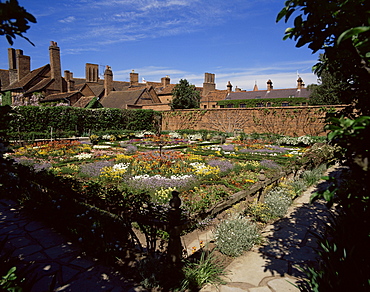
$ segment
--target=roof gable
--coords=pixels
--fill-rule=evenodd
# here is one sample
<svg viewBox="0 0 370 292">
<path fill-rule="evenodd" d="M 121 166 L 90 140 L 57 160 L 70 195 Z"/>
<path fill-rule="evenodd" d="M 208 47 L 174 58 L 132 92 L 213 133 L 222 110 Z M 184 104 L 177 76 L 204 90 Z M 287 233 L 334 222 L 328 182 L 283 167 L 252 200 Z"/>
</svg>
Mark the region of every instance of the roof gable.
<svg viewBox="0 0 370 292">
<path fill-rule="evenodd" d="M 14 82 L 7 87 L 3 89 L 4 91 L 8 90 L 19 89 L 21 88 L 27 91 L 38 83 L 46 78 L 46 79 L 50 79 L 50 77 L 46 76 L 50 71 L 50 65 L 48 64 L 46 65 L 41 67 L 34 70 L 33 70 L 21 79 L 21 80 Z"/>
</svg>

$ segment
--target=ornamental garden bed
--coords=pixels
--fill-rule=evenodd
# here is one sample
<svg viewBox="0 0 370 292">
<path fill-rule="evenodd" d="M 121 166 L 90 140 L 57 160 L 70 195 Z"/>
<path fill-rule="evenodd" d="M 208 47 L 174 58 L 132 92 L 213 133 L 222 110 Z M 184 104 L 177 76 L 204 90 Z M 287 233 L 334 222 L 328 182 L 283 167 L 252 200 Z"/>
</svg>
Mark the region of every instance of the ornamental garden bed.
<svg viewBox="0 0 370 292">
<path fill-rule="evenodd" d="M 191 216 L 207 210 L 218 203 L 226 201 L 236 193 L 248 190 L 259 182 L 262 172 L 266 180 L 279 176 L 285 171 L 289 171 L 301 158 L 308 147 L 298 147 L 274 145 L 268 141 L 251 139 L 242 141 L 236 139 L 226 143 L 221 144 L 217 141 L 200 141 L 199 137 L 182 138 L 167 136 L 155 137 L 147 134 L 143 137 L 121 141 L 114 141 L 111 136 L 105 137 L 109 142 L 98 145 L 86 144 L 75 141 L 55 141 L 44 143 L 36 143 L 17 148 L 11 157 L 21 164 L 31 166 L 37 171 L 48 171 L 55 175 L 76 180 L 76 191 L 88 197 L 101 196 L 105 192 L 123 192 L 128 191 L 138 196 L 144 193 L 149 195 L 151 202 L 160 205 L 166 205 L 169 201 L 173 190 L 179 191 L 184 208 Z M 175 146 L 180 149 L 168 149 Z"/>
</svg>

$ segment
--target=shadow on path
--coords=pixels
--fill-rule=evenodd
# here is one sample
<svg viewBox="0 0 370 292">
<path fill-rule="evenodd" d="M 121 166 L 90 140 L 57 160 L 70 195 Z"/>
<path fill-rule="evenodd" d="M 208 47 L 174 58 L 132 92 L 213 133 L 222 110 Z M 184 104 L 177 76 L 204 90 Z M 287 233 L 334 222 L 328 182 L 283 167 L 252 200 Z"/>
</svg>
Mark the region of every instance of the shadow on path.
<svg viewBox="0 0 370 292">
<path fill-rule="evenodd" d="M 329 187 L 328 181 L 322 181 L 316 186 L 307 190 L 302 196 L 295 201 L 290 213 L 285 217 L 279 220 L 265 229 L 263 233 L 266 239 L 266 243 L 258 248 L 258 252 L 261 253 L 266 262 L 265 271 L 269 271 L 273 274 L 279 274 L 283 276 L 287 274 L 302 279 L 305 275 L 296 267 L 314 266 L 317 262 L 317 256 L 315 249 L 318 247 L 316 238 L 314 234 L 321 234 L 325 231 L 325 227 L 333 213 L 327 208 L 324 201 L 320 200 L 310 204 L 309 200 L 312 193 L 325 190 Z M 326 174 L 330 176 L 339 177 L 342 170 L 341 168 L 331 168 Z M 281 265 L 283 259 L 288 265 Z"/>
</svg>

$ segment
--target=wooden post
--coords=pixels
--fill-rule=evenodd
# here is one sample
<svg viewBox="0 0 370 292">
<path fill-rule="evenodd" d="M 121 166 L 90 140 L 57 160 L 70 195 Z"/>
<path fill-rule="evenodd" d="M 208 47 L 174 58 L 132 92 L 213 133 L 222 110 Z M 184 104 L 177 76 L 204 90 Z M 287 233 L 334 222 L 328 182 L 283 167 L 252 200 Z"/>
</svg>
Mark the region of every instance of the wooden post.
<svg viewBox="0 0 370 292">
<path fill-rule="evenodd" d="M 172 194 L 172 198 L 170 201 L 170 209 L 168 215 L 169 226 L 168 232 L 169 230 L 169 240 L 167 254 L 169 264 L 174 265 L 172 266 L 177 266 L 181 265 L 182 253 L 183 248 L 182 247 L 180 235 L 181 231 L 180 225 L 181 217 L 181 211 L 180 207 L 181 203 L 181 199 L 179 197 L 179 192 L 173 190 Z"/>
</svg>

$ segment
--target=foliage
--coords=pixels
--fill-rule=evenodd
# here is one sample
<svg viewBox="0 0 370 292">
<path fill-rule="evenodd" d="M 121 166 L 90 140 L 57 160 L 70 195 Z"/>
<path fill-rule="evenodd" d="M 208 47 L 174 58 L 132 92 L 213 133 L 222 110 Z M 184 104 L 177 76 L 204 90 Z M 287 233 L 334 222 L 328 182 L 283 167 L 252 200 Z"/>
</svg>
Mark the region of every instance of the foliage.
<svg viewBox="0 0 370 292">
<path fill-rule="evenodd" d="M 196 90 L 195 85 L 191 85 L 186 79 L 181 79 L 177 85 L 176 83 L 176 85 L 172 91 L 172 94 L 173 98 L 171 104 L 171 108 L 174 109 L 186 109 L 199 108 L 200 102 L 200 95 L 199 91 Z"/>
<path fill-rule="evenodd" d="M 239 216 L 235 216 L 223 221 L 215 228 L 214 237 L 216 242 L 217 248 L 220 252 L 226 255 L 234 257 L 241 255 L 245 251 L 250 249 L 261 240 L 260 232 L 259 231 L 257 225 L 248 219 Z"/>
<path fill-rule="evenodd" d="M 16 267 L 12 267 L 7 273 L 6 275 L 2 276 L 2 278 L 0 280 L 0 287 L 2 291 L 16 292 L 20 292 L 24 290 L 13 282 L 17 280 L 16 269 Z"/>
<path fill-rule="evenodd" d="M 9 127 L 9 132 L 17 133 L 38 132 L 50 133 L 52 127 L 54 134 L 59 135 L 64 132 L 69 131 L 74 131 L 81 135 L 84 133 L 94 133 L 100 131 L 114 130 L 117 131 L 125 129 L 134 130 L 150 130 L 154 129 L 153 119 L 158 114 L 151 110 L 126 110 L 102 108 L 100 109 L 88 109 L 68 107 L 50 107 L 28 106 L 13 107 L 14 111 Z"/>
<path fill-rule="evenodd" d="M 288 97 L 286 98 L 264 98 L 240 100 L 225 100 L 217 101 L 217 104 L 220 106 L 236 108 L 240 108 L 242 103 L 243 107 L 259 107 L 262 105 L 264 108 L 268 104 L 272 107 L 281 107 L 283 103 L 288 103 L 290 107 L 291 106 L 299 106 L 308 102 L 309 101 L 305 98 Z"/>
<path fill-rule="evenodd" d="M 284 216 L 292 202 L 292 199 L 288 189 L 286 188 L 277 187 L 270 191 L 265 197 L 264 201 L 268 209 L 269 216 L 272 218 L 279 218 Z"/>
<path fill-rule="evenodd" d="M 348 85 L 346 92 L 353 101 L 357 101 L 359 106 L 363 110 L 369 111 L 369 98 L 363 98 L 368 93 L 370 68 L 369 41 L 370 32 L 368 28 L 369 26 L 369 17 L 370 3 L 366 0 L 350 0 L 328 1 L 315 0 L 313 1 L 293 0 L 285 1 L 285 6 L 280 12 L 277 17 L 277 22 L 284 18 L 286 23 L 296 11 L 299 15 L 294 18 L 294 26 L 286 30 L 284 39 L 292 39 L 296 41 L 296 46 L 299 47 L 306 45 L 315 52 L 323 49 L 325 58 L 323 62 L 319 62 L 315 67 L 316 73 L 320 76 L 324 70 L 335 75 L 337 79 L 342 83 Z"/>
<path fill-rule="evenodd" d="M 11 92 L 9 91 L 5 92 L 4 94 L 0 94 L 1 101 L 1 105 L 3 106 L 7 105 L 11 106 L 12 104 L 12 99 Z"/>
<path fill-rule="evenodd" d="M 20 6 L 17 0 L 6 0 L 4 3 L 0 2 L 0 35 L 5 35 L 7 40 L 10 45 L 13 45 L 13 39 L 19 36 L 25 39 L 33 45 L 34 45 L 28 38 L 23 35 L 30 27 L 28 24 L 29 22 L 36 23 L 36 18 L 31 14 L 27 12 L 24 8 Z"/>
<path fill-rule="evenodd" d="M 4 106 L 0 106 L 0 160 L 2 159 L 3 155 L 3 153 L 7 151 L 7 148 L 9 144 L 8 141 L 9 136 L 8 130 L 8 126 L 11 119 L 10 115 L 11 113 L 11 107 L 8 105 Z"/>
<path fill-rule="evenodd" d="M 224 274 L 224 270 L 222 264 L 218 262 L 213 253 L 202 251 L 199 260 L 186 260 L 183 269 L 184 278 L 181 284 L 180 291 L 198 291 L 206 284 L 219 285 L 225 282 L 219 277 Z"/>
<path fill-rule="evenodd" d="M 349 85 L 336 77 L 337 73 L 336 72 L 332 73 L 325 69 L 323 69 L 320 75 L 319 80 L 320 85 L 314 84 L 307 86 L 311 91 L 309 102 L 310 105 L 332 105 L 346 103 L 350 102 L 348 93 L 349 89 Z M 325 57 L 321 55 L 319 59 L 320 62 L 325 62 Z"/>
</svg>

